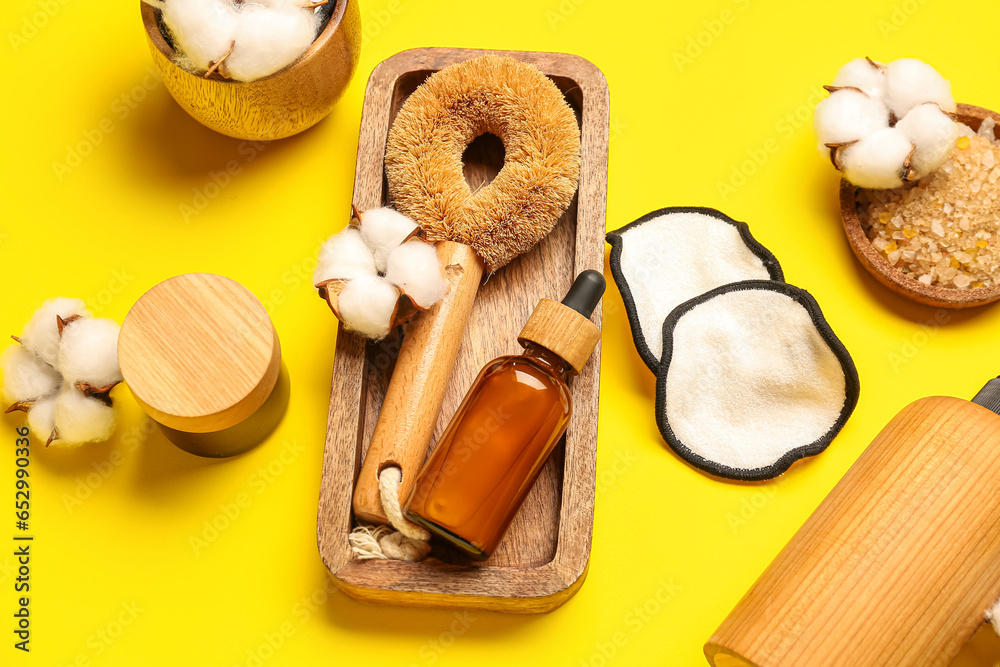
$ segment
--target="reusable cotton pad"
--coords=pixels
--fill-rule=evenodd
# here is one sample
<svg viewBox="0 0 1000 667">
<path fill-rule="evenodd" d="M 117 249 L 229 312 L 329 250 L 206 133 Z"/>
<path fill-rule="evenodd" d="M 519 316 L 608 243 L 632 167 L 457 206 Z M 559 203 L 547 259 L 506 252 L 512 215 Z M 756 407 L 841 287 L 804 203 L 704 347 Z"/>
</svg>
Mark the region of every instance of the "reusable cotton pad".
<svg viewBox="0 0 1000 667">
<path fill-rule="evenodd" d="M 663 350 L 657 380 L 656 417 L 661 434 L 677 454 L 696 467 L 721 477 L 742 480 L 764 480 L 779 475 L 798 459 L 822 452 L 844 425 L 858 401 L 859 379 L 850 355 L 828 325 L 816 301 L 805 290 L 777 281 L 749 280 L 721 286 L 688 301 L 673 310 L 662 324 Z"/>
<path fill-rule="evenodd" d="M 677 305 L 719 286 L 738 281 L 756 279 L 782 281 L 783 274 L 777 259 L 753 238 L 746 223 L 736 221 L 715 209 L 699 207 L 669 207 L 654 211 L 607 235 L 611 248 L 610 267 L 626 307 L 634 341 L 640 356 L 654 374 L 659 370 L 662 347 L 663 321 Z"/>
</svg>

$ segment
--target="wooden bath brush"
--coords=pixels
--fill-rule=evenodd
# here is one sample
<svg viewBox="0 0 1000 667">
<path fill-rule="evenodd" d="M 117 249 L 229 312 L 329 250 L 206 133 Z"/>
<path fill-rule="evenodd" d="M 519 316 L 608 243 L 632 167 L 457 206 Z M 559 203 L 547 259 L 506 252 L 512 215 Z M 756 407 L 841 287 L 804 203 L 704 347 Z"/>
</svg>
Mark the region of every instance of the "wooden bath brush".
<svg viewBox="0 0 1000 667">
<path fill-rule="evenodd" d="M 379 490 L 379 476 L 386 467 L 398 467 L 402 473 L 398 500 L 404 505 L 427 451 L 456 356 L 484 270 L 493 273 L 546 237 L 570 204 L 577 189 L 580 163 L 580 134 L 575 115 L 554 83 L 533 66 L 508 57 L 484 56 L 448 67 L 434 74 L 409 97 L 396 118 L 388 137 L 385 164 L 390 203 L 422 226 L 429 240 L 438 242 L 437 252 L 450 286 L 444 299 L 408 327 L 355 490 L 353 504 L 356 517 L 365 522 L 386 523 Z M 463 174 L 462 155 L 469 143 L 486 132 L 499 137 L 505 148 L 505 164 L 493 181 L 472 193 Z"/>
</svg>

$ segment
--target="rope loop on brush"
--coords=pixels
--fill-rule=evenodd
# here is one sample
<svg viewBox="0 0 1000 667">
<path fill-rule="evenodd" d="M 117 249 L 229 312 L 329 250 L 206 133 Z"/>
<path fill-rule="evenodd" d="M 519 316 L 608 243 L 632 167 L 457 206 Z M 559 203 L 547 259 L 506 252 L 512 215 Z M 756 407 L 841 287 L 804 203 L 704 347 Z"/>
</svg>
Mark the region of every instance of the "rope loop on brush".
<svg viewBox="0 0 1000 667">
<path fill-rule="evenodd" d="M 348 538 L 354 555 L 360 559 L 382 559 L 420 561 L 430 553 L 430 533 L 421 527 L 407 520 L 403 515 L 400 502 L 399 491 L 402 479 L 402 472 L 399 467 L 391 466 L 382 470 L 379 476 L 379 489 L 383 510 L 395 531 L 386 526 L 370 526 L 361 524 L 352 530 Z"/>
</svg>

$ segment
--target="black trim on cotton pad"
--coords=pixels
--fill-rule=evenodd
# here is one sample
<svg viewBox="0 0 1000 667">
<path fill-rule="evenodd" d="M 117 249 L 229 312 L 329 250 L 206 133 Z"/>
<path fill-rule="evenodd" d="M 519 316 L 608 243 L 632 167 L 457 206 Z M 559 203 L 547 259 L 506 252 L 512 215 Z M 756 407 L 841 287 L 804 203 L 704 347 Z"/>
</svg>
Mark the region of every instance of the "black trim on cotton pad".
<svg viewBox="0 0 1000 667">
<path fill-rule="evenodd" d="M 663 438 L 680 457 L 693 466 L 718 477 L 742 481 L 757 481 L 771 479 L 783 473 L 797 460 L 821 453 L 841 430 L 856 406 L 859 397 L 860 387 L 857 369 L 847 349 L 832 330 L 815 299 L 803 289 L 781 282 L 762 280 L 748 280 L 725 285 L 693 298 L 678 306 L 665 319 L 663 327 L 663 355 L 657 379 L 655 410 L 657 425 Z M 731 292 L 753 290 L 767 290 L 786 295 L 806 309 L 822 338 L 840 362 L 845 376 L 845 401 L 838 419 L 824 435 L 812 443 L 788 451 L 771 465 L 753 469 L 733 468 L 705 458 L 695 453 L 683 444 L 671 429 L 666 416 L 666 382 L 673 350 L 673 332 L 680 318 L 695 307 L 717 296 Z"/>
<path fill-rule="evenodd" d="M 655 218 L 674 213 L 700 213 L 720 220 L 736 227 L 745 244 L 762 262 L 773 281 L 784 281 L 784 275 L 777 258 L 751 235 L 748 223 L 735 220 L 714 208 L 700 207 L 677 206 L 663 208 L 653 211 L 622 227 L 606 234 L 606 241 L 612 246 L 609 263 L 612 275 L 622 297 L 627 314 L 635 347 L 646 366 L 655 374 L 659 374 L 660 360 L 654 357 L 647 344 L 643 335 L 633 295 L 621 269 L 621 257 L 623 246 L 622 234 L 631 228 L 639 226 Z M 665 248 L 664 252 L 669 252 L 670 248 Z"/>
</svg>

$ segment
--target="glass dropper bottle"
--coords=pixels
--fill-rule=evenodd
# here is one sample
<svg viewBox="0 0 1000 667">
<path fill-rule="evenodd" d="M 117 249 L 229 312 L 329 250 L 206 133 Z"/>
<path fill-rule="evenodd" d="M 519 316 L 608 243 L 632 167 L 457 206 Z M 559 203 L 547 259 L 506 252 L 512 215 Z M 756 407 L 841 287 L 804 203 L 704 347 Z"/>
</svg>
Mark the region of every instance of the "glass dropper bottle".
<svg viewBox="0 0 1000 667">
<path fill-rule="evenodd" d="M 582 370 L 599 340 L 600 330 L 588 319 L 604 293 L 606 282 L 598 271 L 586 270 L 579 275 L 561 303 L 547 299 L 540 302 L 517 338 L 525 349 L 522 355 L 498 357 L 482 369 L 419 475 L 407 506 L 407 516 L 476 560 L 488 558 L 500 542 L 541 469 L 566 430 L 573 409 L 567 380 Z"/>
</svg>

